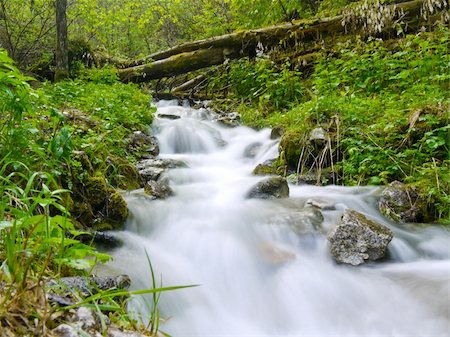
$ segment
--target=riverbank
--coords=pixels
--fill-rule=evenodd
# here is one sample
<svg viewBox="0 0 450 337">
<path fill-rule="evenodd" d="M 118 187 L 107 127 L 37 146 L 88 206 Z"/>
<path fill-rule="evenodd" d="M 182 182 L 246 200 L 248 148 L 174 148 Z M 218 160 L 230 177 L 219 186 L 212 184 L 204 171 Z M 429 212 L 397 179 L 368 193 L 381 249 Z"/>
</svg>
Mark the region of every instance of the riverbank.
<svg viewBox="0 0 450 337">
<path fill-rule="evenodd" d="M 139 188 L 142 182 L 133 164 L 152 150 L 146 140 L 151 138 L 146 134 L 152 118 L 151 96 L 142 92 L 137 86 L 122 84 L 116 81 L 116 71 L 109 69 L 87 71 L 82 78 L 57 84 L 37 83 L 20 73 L 4 52 L 0 52 L 0 93 L 3 104 L 0 122 L 1 147 L 0 184 L 1 196 L 0 257 L 3 262 L 0 269 L 0 335 L 5 336 L 66 336 L 82 326 L 93 334 L 108 332 L 110 336 L 122 336 L 126 328 L 146 334 L 154 333 L 153 326 L 148 330 L 126 313 L 126 301 L 121 300 L 130 294 L 126 289 L 130 282 L 116 282 L 114 278 L 88 278 L 96 264 L 109 261 L 111 257 L 97 248 L 94 242 L 106 242 L 107 246 L 116 243 L 112 239 L 91 231 L 122 227 L 129 210 L 119 190 Z M 36 84 L 37 88 L 31 88 L 29 83 Z"/>
<path fill-rule="evenodd" d="M 213 105 L 219 110 L 239 112 L 244 125 L 255 127 L 276 127 L 284 132 L 281 140 L 279 159 L 271 164 L 273 170 L 283 175 L 297 174 L 292 178 L 320 184 L 367 185 L 386 185 L 393 181 L 402 181 L 419 189 L 427 204 L 426 214 L 417 221 L 450 223 L 448 139 L 449 129 L 449 82 L 448 28 L 442 27 L 434 31 L 405 36 L 395 41 L 372 40 L 366 41 L 360 39 L 339 43 L 333 49 L 324 51 L 304 74 L 288 62 L 272 62 L 270 54 L 251 60 L 238 61 L 227 66 L 222 76 L 215 80 L 215 89 L 226 88 L 227 100 L 213 99 Z"/>
</svg>

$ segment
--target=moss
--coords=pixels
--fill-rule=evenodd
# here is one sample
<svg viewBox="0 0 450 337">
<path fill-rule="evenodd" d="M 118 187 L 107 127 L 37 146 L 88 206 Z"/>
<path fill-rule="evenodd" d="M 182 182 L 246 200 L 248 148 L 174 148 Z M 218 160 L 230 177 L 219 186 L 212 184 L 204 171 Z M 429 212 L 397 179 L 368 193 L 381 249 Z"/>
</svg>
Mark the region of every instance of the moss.
<svg viewBox="0 0 450 337">
<path fill-rule="evenodd" d="M 268 175 L 277 174 L 277 168 L 271 165 L 262 164 L 258 164 L 255 168 L 252 173 L 255 175 Z"/>
<path fill-rule="evenodd" d="M 87 202 L 75 202 L 73 209 L 71 211 L 72 215 L 75 219 L 78 222 L 82 225 L 86 227 L 91 227 L 95 219 L 93 210 L 91 205 Z"/>
<path fill-rule="evenodd" d="M 106 181 L 106 179 L 102 176 L 89 177 L 86 185 L 85 196 L 88 202 L 96 208 L 104 203 L 108 196 L 108 187 Z"/>
<path fill-rule="evenodd" d="M 111 225 L 113 229 L 117 229 L 121 227 L 124 223 L 128 215 L 128 208 L 126 202 L 120 193 L 114 190 L 115 189 L 110 189 L 108 198 L 106 206 L 106 213 L 105 222 Z"/>
<path fill-rule="evenodd" d="M 55 71 L 54 80 L 55 82 L 59 82 L 63 80 L 68 78 L 69 76 L 69 72 L 65 70 L 57 70 Z"/>
<path fill-rule="evenodd" d="M 280 141 L 280 155 L 283 151 L 284 155 L 284 159 L 287 166 L 292 169 L 296 168 L 303 148 L 307 145 L 306 141 L 307 135 L 303 130 L 293 129 L 288 129 L 283 135 Z"/>
<path fill-rule="evenodd" d="M 125 159 L 115 156 L 108 156 L 108 162 L 107 177 L 111 184 L 115 187 L 126 190 L 131 190 L 140 188 L 142 185 L 141 177 L 135 166 Z"/>
</svg>

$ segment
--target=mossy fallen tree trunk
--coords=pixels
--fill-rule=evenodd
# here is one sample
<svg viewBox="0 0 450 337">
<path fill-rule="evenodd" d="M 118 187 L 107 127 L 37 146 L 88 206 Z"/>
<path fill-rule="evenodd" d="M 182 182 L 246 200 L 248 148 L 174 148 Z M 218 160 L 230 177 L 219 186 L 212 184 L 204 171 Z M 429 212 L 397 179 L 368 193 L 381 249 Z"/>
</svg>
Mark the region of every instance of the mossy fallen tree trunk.
<svg viewBox="0 0 450 337">
<path fill-rule="evenodd" d="M 223 63 L 227 59 L 233 59 L 256 55 L 256 48 L 261 46 L 267 49 L 283 45 L 303 45 L 312 41 L 320 41 L 327 36 L 335 36 L 362 32 L 369 29 L 372 21 L 371 12 L 377 14 L 380 8 L 350 12 L 346 14 L 328 18 L 305 20 L 258 29 L 238 32 L 182 44 L 161 52 L 156 53 L 144 58 L 128 62 L 130 67 L 119 70 L 120 79 L 124 82 L 143 82 L 182 74 Z M 390 15 L 388 22 L 393 25 L 381 23 L 378 34 L 389 31 L 401 20 L 410 30 L 422 24 L 420 18 L 427 0 L 415 0 L 396 4 L 388 5 L 383 7 L 384 16 Z M 440 10 L 449 10 L 447 2 Z"/>
<path fill-rule="evenodd" d="M 165 77 L 169 77 L 189 72 L 195 70 L 211 66 L 221 64 L 227 59 L 236 58 L 240 54 L 238 50 L 215 48 L 210 49 L 202 49 L 190 52 L 186 52 L 175 55 L 165 59 L 152 62 L 145 65 L 127 68 L 119 71 L 120 80 L 124 82 L 133 82 L 137 83 Z"/>
</svg>

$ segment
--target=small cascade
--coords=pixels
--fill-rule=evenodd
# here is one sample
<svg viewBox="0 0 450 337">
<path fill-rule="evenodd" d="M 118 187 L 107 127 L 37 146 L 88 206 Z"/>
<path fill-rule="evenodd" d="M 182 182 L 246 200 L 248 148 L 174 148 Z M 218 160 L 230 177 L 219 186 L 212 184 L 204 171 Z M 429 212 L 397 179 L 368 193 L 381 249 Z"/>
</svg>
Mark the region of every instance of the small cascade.
<svg viewBox="0 0 450 337">
<path fill-rule="evenodd" d="M 159 305 L 165 321 L 160 328 L 174 337 L 251 336 L 406 336 L 447 336 L 450 329 L 450 231 L 435 226 L 423 228 L 394 224 L 380 215 L 375 204 L 380 191 L 375 187 L 306 186 L 290 186 L 290 198 L 274 200 L 245 199 L 246 192 L 262 178 L 250 174 L 256 165 L 277 156 L 278 143 L 270 138 L 270 130 L 257 131 L 246 127 L 231 128 L 220 125 L 205 109 L 197 110 L 168 101 L 158 104 L 158 115 L 153 126 L 161 146 L 160 157 L 181 160 L 188 166 L 170 169 L 163 175 L 175 192 L 174 196 L 164 200 L 149 200 L 134 192 L 127 196 L 130 212 L 126 230 L 115 234 L 124 242 L 124 246 L 112 252 L 114 259 L 108 267 L 131 276 L 133 289 L 151 288 L 151 277 L 146 254 L 150 257 L 158 279 L 165 286 L 197 284 L 198 287 L 162 293 Z M 389 258 L 385 261 L 356 267 L 337 265 L 329 255 L 325 233 L 340 220 L 343 210 L 351 208 L 388 227 L 395 233 L 389 248 Z M 322 210 L 321 231 L 297 230 L 310 200 L 316 200 L 331 206 Z M 135 297 L 130 304 L 130 311 L 145 320 L 150 316 L 151 298 Z"/>
</svg>

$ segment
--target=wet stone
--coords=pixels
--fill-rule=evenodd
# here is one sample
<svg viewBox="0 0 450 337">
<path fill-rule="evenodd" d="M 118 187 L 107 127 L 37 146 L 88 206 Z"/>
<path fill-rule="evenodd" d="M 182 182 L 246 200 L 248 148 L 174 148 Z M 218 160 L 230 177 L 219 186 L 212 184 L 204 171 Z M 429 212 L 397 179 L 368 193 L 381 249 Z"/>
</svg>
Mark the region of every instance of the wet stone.
<svg viewBox="0 0 450 337">
<path fill-rule="evenodd" d="M 345 210 L 340 223 L 331 230 L 328 237 L 330 252 L 336 262 L 354 265 L 359 265 L 370 261 L 374 261 L 382 258 L 385 256 L 389 242 L 393 239 L 393 233 L 389 228 L 366 218 L 364 215 L 353 210 Z"/>
<path fill-rule="evenodd" d="M 286 179 L 279 176 L 275 177 L 272 177 L 259 182 L 251 188 L 248 192 L 246 196 L 248 198 L 264 199 L 287 198 L 289 195 L 289 188 Z"/>
</svg>

